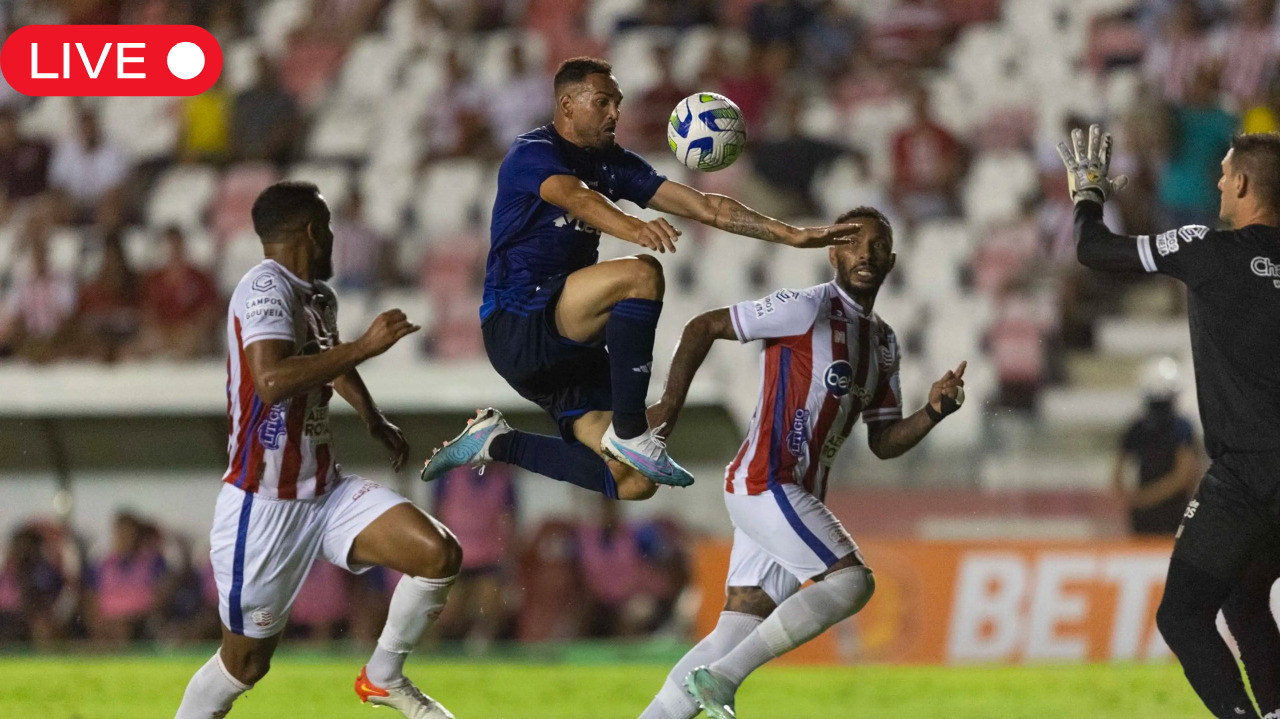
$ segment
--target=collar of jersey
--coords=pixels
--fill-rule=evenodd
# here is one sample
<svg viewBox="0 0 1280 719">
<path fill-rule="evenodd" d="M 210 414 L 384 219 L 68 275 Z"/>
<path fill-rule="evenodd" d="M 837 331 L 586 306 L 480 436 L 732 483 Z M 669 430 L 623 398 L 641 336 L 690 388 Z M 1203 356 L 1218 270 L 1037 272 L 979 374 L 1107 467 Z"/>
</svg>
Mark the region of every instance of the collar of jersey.
<svg viewBox="0 0 1280 719">
<path fill-rule="evenodd" d="M 852 308 L 855 314 L 861 317 L 869 317 L 869 313 L 863 308 L 861 304 L 856 301 L 849 295 L 840 286 L 836 280 L 831 280 L 829 284 L 835 289 L 842 301 Z"/>
<path fill-rule="evenodd" d="M 276 261 L 271 259 L 265 259 L 264 263 L 272 265 L 276 270 L 282 274 L 291 285 L 307 294 L 314 293 L 314 288 L 312 283 L 305 281 L 294 274 L 288 269 Z"/>
</svg>

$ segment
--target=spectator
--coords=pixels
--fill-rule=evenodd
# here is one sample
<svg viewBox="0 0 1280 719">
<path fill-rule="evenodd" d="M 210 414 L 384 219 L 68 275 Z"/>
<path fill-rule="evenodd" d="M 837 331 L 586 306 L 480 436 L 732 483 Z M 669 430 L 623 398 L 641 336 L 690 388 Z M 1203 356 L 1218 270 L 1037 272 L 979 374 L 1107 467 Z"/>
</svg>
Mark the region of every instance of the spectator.
<svg viewBox="0 0 1280 719">
<path fill-rule="evenodd" d="M 715 44 L 707 56 L 704 63 L 700 82 L 702 86 L 730 97 L 740 108 L 748 127 L 762 127 L 766 119 L 766 112 L 772 102 L 774 90 L 786 70 L 789 59 L 789 48 L 781 44 L 766 46 L 753 45 L 749 50 L 745 63 L 730 55 L 722 45 Z"/>
<path fill-rule="evenodd" d="M 800 126 L 801 116 L 805 106 L 805 98 L 797 92 L 782 100 L 776 119 L 776 129 L 771 137 L 754 145 L 750 155 L 755 170 L 777 196 L 791 196 L 791 206 L 785 209 L 784 216 L 813 216 L 819 213 L 812 191 L 814 177 L 832 162 L 848 151 L 843 145 L 804 134 Z"/>
<path fill-rule="evenodd" d="M 319 560 L 313 564 L 289 613 L 290 624 L 305 628 L 311 641 L 316 644 L 325 644 L 336 638 L 338 630 L 345 625 L 350 607 L 347 597 L 347 573 L 329 561 Z"/>
<path fill-rule="evenodd" d="M 515 42 L 510 47 L 508 54 L 508 77 L 492 94 L 489 100 L 488 114 L 491 124 L 494 142 L 500 147 L 505 148 L 518 136 L 550 121 L 550 105 L 547 101 L 552 89 L 552 79 L 527 63 L 523 43 Z"/>
<path fill-rule="evenodd" d="M 915 67 L 932 67 L 938 63 L 950 31 L 949 22 L 945 13 L 934 0 L 900 0 L 893 2 L 871 34 L 874 53 L 880 60 L 903 63 Z"/>
<path fill-rule="evenodd" d="M 1216 187 L 1221 171 L 1220 165 L 1238 125 L 1237 119 L 1219 106 L 1217 99 L 1217 77 L 1212 67 L 1205 65 L 1193 76 L 1184 103 L 1172 106 L 1168 116 L 1169 133 L 1168 159 L 1157 186 L 1164 227 L 1178 227 L 1190 224 L 1215 225 L 1219 206 L 1219 194 Z"/>
<path fill-rule="evenodd" d="M 1181 102 L 1198 71 L 1211 59 L 1210 49 L 1205 30 L 1207 23 L 1201 10 L 1194 0 L 1176 0 L 1168 15 L 1162 20 L 1160 37 L 1150 49 L 1144 64 L 1147 77 L 1156 84 L 1166 99 L 1175 102 Z"/>
<path fill-rule="evenodd" d="M 910 124 L 899 130 L 891 140 L 892 164 L 892 196 L 895 207 L 910 222 L 954 215 L 957 211 L 954 189 L 963 173 L 965 158 L 964 148 L 958 140 L 931 117 L 928 91 L 920 85 L 912 89 L 913 118 Z"/>
<path fill-rule="evenodd" d="M 128 174 L 130 167 L 124 155 L 115 147 L 103 139 L 96 111 L 82 105 L 77 114 L 75 134 L 58 142 L 53 153 L 50 171 L 50 184 L 61 192 L 70 219 L 77 224 L 88 224 L 94 220 L 100 204 L 114 200 Z"/>
<path fill-rule="evenodd" d="M 300 111 L 296 101 L 281 85 L 278 68 L 266 55 L 260 55 L 257 60 L 257 76 L 254 84 L 237 95 L 232 106 L 231 138 L 232 146 L 241 160 L 264 160 L 286 165 L 293 157 L 296 141 L 302 127 Z"/>
<path fill-rule="evenodd" d="M 1275 0 L 1244 0 L 1238 8 L 1236 18 L 1211 37 L 1214 55 L 1220 59 L 1222 71 L 1222 89 L 1231 100 L 1233 108 L 1241 110 L 1260 100 L 1276 73 L 1278 35 L 1272 21 L 1275 14 Z"/>
<path fill-rule="evenodd" d="M 508 580 L 508 558 L 514 550 L 517 506 L 513 474 L 510 467 L 494 465 L 481 474 L 470 468 L 460 468 L 449 473 L 435 483 L 434 514 L 453 531 L 464 548 L 463 565 L 449 603 L 439 622 L 440 636 L 451 639 L 466 638 L 471 648 L 481 651 L 489 647 L 499 636 L 512 612 L 504 605 L 504 594 Z"/>
<path fill-rule="evenodd" d="M 209 272 L 191 263 L 186 254 L 186 237 L 177 225 L 165 228 L 163 239 L 168 251 L 168 260 L 163 266 L 147 274 L 142 281 L 142 352 L 146 354 L 159 353 L 173 359 L 186 360 L 210 354 L 214 348 L 214 340 L 224 311 L 214 278 Z"/>
<path fill-rule="evenodd" d="M 64 353 L 66 342 L 71 334 L 77 299 L 74 279 L 52 271 L 49 263 L 47 242 L 48 230 L 40 221 L 33 219 L 28 226 L 25 244 L 30 260 L 29 271 L 18 274 L 5 299 L 0 317 L 0 354 L 9 353 L 29 362 L 42 363 L 56 359 Z"/>
<path fill-rule="evenodd" d="M 81 287 L 77 315 L 82 353 L 91 358 L 109 363 L 133 354 L 142 319 L 142 284 L 129 265 L 118 233 L 108 233 L 103 240 L 101 268 L 95 278 Z"/>
<path fill-rule="evenodd" d="M 667 147 L 667 131 L 671 114 L 678 103 L 691 94 L 690 89 L 680 84 L 675 78 L 672 67 L 672 51 L 670 47 L 654 46 L 653 60 L 659 71 L 659 81 L 641 94 L 634 104 L 627 108 L 621 130 L 629 133 L 629 137 L 620 142 L 641 152 L 662 150 Z"/>
<path fill-rule="evenodd" d="M 661 534 L 652 526 L 640 527 L 624 522 L 620 514 L 620 502 L 602 497 L 598 520 L 579 525 L 577 533 L 578 560 L 587 597 L 590 602 L 588 635 L 595 637 L 634 637 L 652 630 L 664 607 L 660 599 L 670 597 L 670 589 L 665 582 L 655 582 L 654 559 L 661 563 L 667 556 Z"/>
<path fill-rule="evenodd" d="M 3 182 L 0 186 L 0 220 L 7 214 L 5 208 L 43 193 L 47 188 L 51 149 L 48 144 L 39 140 L 24 138 L 20 134 L 16 110 L 0 107 L 0 178 Z"/>
<path fill-rule="evenodd" d="M 96 609 L 90 629 L 95 640 L 112 644 L 119 644 L 146 636 L 150 633 L 149 623 L 154 616 L 159 605 L 160 593 L 166 574 L 165 562 L 159 550 L 159 534 L 156 528 L 128 512 L 117 513 L 113 526 L 111 552 L 96 566 L 92 583 Z"/>
<path fill-rule="evenodd" d="M 716 8 L 713 0 L 643 0 L 637 13 L 620 19 L 615 30 L 620 33 L 638 27 L 663 27 L 683 30 L 699 25 L 714 23 L 716 19 Z"/>
<path fill-rule="evenodd" d="M 1247 134 L 1280 131 L 1280 77 L 1276 77 L 1270 84 L 1265 98 L 1249 107 L 1244 114 L 1241 123 L 1241 132 Z"/>
<path fill-rule="evenodd" d="M 219 630 L 216 609 L 216 594 L 212 603 L 207 600 L 208 590 L 205 584 L 207 580 L 200 568 L 195 564 L 192 542 L 184 537 L 178 537 L 173 543 L 176 566 L 170 568 L 160 588 L 157 603 L 162 624 L 157 633 L 159 639 L 169 644 L 183 645 L 217 636 Z"/>
<path fill-rule="evenodd" d="M 801 33 L 810 22 L 811 14 L 806 5 L 798 0 L 762 0 L 751 7 L 748 15 L 747 32 L 753 43 L 764 45 L 779 43 L 794 47 Z"/>
<path fill-rule="evenodd" d="M 805 28 L 802 35 L 802 63 L 805 68 L 818 73 L 824 78 L 833 80 L 842 77 L 848 68 L 855 51 L 862 39 L 858 18 L 847 10 L 836 0 L 824 0 L 816 9 L 810 22 Z"/>
<path fill-rule="evenodd" d="M 231 99 L 225 88 L 224 80 L 220 77 L 213 87 L 203 93 L 181 99 L 180 107 L 180 128 L 178 134 L 178 157 L 184 161 L 210 162 L 220 164 L 226 161 L 230 152 L 229 146 Z"/>
<path fill-rule="evenodd" d="M 1142 383 L 1146 398 L 1146 412 L 1131 424 L 1124 436 L 1113 468 L 1113 488 L 1129 508 L 1131 532 L 1141 535 L 1172 535 L 1178 528 L 1186 505 L 1193 493 L 1202 469 L 1191 421 L 1176 411 L 1175 405 L 1180 386 L 1178 365 L 1172 358 L 1164 357 L 1153 361 L 1144 371 Z M 1127 476 L 1132 460 L 1137 460 L 1137 487 L 1132 489 Z"/>
<path fill-rule="evenodd" d="M 396 250 L 394 243 L 369 225 L 363 216 L 363 197 L 359 191 L 353 191 L 342 207 L 334 224 L 334 234 L 338 239 L 334 248 L 335 280 L 339 290 L 375 290 L 388 285 L 398 284 Z"/>
<path fill-rule="evenodd" d="M 38 645 L 47 644 L 57 636 L 55 608 L 67 584 L 65 577 L 51 557 L 49 547 L 44 535 L 38 527 L 29 525 L 16 530 L 10 539 L 8 553 L 0 570 L 0 640 L 32 641 Z"/>
<path fill-rule="evenodd" d="M 445 81 L 431 100 L 419 125 L 426 139 L 426 151 L 429 159 L 445 157 L 472 156 L 494 153 L 491 129 L 488 123 L 484 93 L 471 79 L 470 69 L 463 63 L 457 51 L 451 50 L 445 57 Z"/>
</svg>

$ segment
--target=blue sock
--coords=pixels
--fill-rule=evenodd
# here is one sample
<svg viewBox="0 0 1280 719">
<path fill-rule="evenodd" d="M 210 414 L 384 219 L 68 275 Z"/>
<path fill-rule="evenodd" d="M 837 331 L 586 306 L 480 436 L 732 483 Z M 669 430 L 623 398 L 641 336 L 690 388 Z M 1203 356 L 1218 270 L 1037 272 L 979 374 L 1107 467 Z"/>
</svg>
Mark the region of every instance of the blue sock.
<svg viewBox="0 0 1280 719">
<path fill-rule="evenodd" d="M 582 444 L 570 444 L 562 438 L 514 430 L 494 438 L 489 449 L 490 456 L 495 460 L 515 465 L 533 472 L 617 499 L 617 485 L 604 459 Z"/>
<path fill-rule="evenodd" d="M 655 333 L 662 306 L 662 301 L 643 299 L 626 299 L 614 305 L 605 326 L 605 342 L 610 358 L 613 417 L 612 422 L 615 433 L 622 439 L 637 437 L 648 429 L 645 413 L 645 405 L 651 374 Z"/>
</svg>

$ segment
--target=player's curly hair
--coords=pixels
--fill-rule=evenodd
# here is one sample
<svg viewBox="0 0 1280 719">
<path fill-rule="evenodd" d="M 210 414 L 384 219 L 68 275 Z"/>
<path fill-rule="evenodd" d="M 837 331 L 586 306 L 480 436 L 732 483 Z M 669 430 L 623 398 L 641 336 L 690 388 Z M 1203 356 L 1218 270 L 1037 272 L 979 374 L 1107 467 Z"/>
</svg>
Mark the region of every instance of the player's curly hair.
<svg viewBox="0 0 1280 719">
<path fill-rule="evenodd" d="M 567 59 L 561 63 L 554 77 L 553 86 L 557 98 L 565 86 L 582 82 L 591 74 L 612 74 L 612 64 L 600 59 L 584 56 L 580 56 Z"/>
<path fill-rule="evenodd" d="M 1260 200 L 1273 210 L 1280 211 L 1280 132 L 1261 132 L 1260 133 L 1238 134 L 1232 139 L 1231 148 L 1233 150 L 1232 169 L 1237 173 L 1245 172 L 1258 195 Z"/>
<path fill-rule="evenodd" d="M 891 245 L 893 241 L 893 230 L 890 222 L 886 216 L 879 210 L 869 206 L 860 206 L 842 213 L 836 220 L 837 225 L 860 220 L 867 220 L 874 224 Z"/>
<path fill-rule="evenodd" d="M 308 222 L 328 220 L 328 208 L 321 195 L 319 189 L 314 183 L 302 181 L 282 181 L 273 184 L 262 191 L 256 199 L 251 211 L 254 229 L 263 243 L 277 242 L 285 239 L 288 234 L 304 230 Z"/>
</svg>

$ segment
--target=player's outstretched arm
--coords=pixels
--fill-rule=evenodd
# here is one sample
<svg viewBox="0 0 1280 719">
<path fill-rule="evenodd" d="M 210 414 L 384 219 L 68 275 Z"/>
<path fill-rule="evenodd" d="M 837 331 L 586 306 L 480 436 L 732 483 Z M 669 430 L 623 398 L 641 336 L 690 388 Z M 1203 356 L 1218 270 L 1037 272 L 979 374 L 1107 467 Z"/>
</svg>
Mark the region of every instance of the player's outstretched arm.
<svg viewBox="0 0 1280 719">
<path fill-rule="evenodd" d="M 703 224 L 740 235 L 800 248 L 826 247 L 858 230 L 859 223 L 851 223 L 818 227 L 798 228 L 755 211 L 732 198 L 717 194 L 707 194 L 678 182 L 666 180 L 649 201 L 650 206 L 659 211 L 695 220 Z"/>
<path fill-rule="evenodd" d="M 354 342 L 341 344 L 332 349 L 312 355 L 292 355 L 295 350 L 293 342 L 285 340 L 260 340 L 245 347 L 246 357 L 258 397 L 268 405 L 299 395 L 333 381 L 369 358 L 380 355 L 404 337 L 420 329 L 418 325 L 409 322 L 402 311 L 394 309 L 379 314 L 365 333 Z"/>
<path fill-rule="evenodd" d="M 718 308 L 697 316 L 687 323 L 677 346 L 661 399 L 648 410 L 648 422 L 651 427 L 666 425 L 661 433 L 663 437 L 670 436 L 685 402 L 693 378 L 704 361 L 714 341 L 725 339 L 738 339 L 731 321 L 729 308 Z"/>
<path fill-rule="evenodd" d="M 410 448 L 401 430 L 387 419 L 377 406 L 357 369 L 352 368 L 334 380 L 334 390 L 354 408 L 365 423 L 370 435 L 387 449 L 393 470 L 399 472 L 408 460 Z"/>
<path fill-rule="evenodd" d="M 889 459 L 901 456 L 918 444 L 941 419 L 959 409 L 961 389 L 964 385 L 963 376 L 968 362 L 962 362 L 955 370 L 950 370 L 939 380 L 932 385 L 927 405 L 908 417 L 897 420 L 872 422 L 868 424 L 868 444 L 873 453 L 880 459 Z"/>
<path fill-rule="evenodd" d="M 574 217 L 605 233 L 661 253 L 674 252 L 680 233 L 665 219 L 661 218 L 647 222 L 623 211 L 614 203 L 602 194 L 589 188 L 579 179 L 570 175 L 554 175 L 545 179 L 538 190 L 542 199 L 565 210 Z"/>
</svg>

